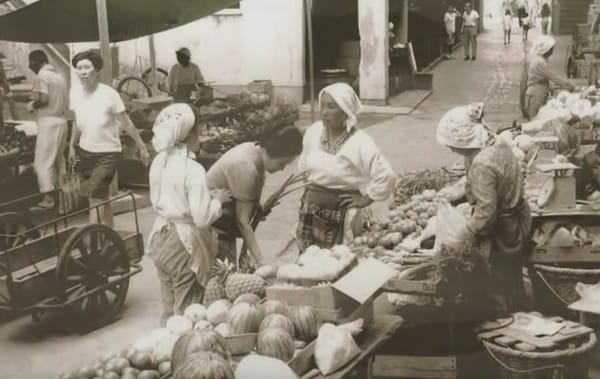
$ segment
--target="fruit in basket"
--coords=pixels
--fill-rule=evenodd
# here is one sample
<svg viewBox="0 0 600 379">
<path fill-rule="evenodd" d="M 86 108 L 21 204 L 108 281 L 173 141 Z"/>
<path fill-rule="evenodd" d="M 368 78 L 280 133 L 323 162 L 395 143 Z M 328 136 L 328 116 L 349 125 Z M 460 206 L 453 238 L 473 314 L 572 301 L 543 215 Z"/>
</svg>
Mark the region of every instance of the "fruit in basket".
<svg viewBox="0 0 600 379">
<path fill-rule="evenodd" d="M 229 360 L 223 358 L 217 354 L 206 352 L 201 352 L 192 355 L 177 369 L 174 368 L 174 372 L 173 379 L 194 379 L 205 378 L 234 379 L 233 369 Z"/>
<path fill-rule="evenodd" d="M 287 317 L 279 314 L 272 314 L 265 317 L 260 324 L 259 333 L 267 329 L 274 328 L 278 328 L 282 329 L 288 333 L 292 338 L 295 338 L 295 330 L 293 322 Z"/>
<path fill-rule="evenodd" d="M 106 371 L 102 376 L 101 378 L 104 379 L 119 379 L 121 378 L 119 374 L 113 371 Z"/>
<path fill-rule="evenodd" d="M 145 371 L 141 371 L 137 379 L 160 379 L 160 374 L 157 372 L 159 371 L 151 370 L 143 370 Z"/>
<path fill-rule="evenodd" d="M 242 294 L 235 299 L 234 304 L 245 303 L 252 304 L 254 305 L 260 302 L 261 299 L 256 295 L 254 294 Z"/>
<path fill-rule="evenodd" d="M 300 306 L 291 308 L 290 313 L 290 318 L 293 322 L 297 340 L 298 339 L 307 342 L 314 340 L 318 336 L 318 331 L 322 323 L 320 316 L 311 306 Z"/>
<path fill-rule="evenodd" d="M 288 317 L 289 315 L 289 309 L 286 304 L 280 301 L 276 300 L 268 300 L 263 303 L 261 307 L 263 312 L 263 315 L 266 316 L 273 314 L 279 314 Z"/>
<path fill-rule="evenodd" d="M 124 358 L 114 358 L 106 362 L 105 366 L 105 370 L 107 371 L 111 371 L 119 373 L 121 373 L 125 368 L 130 367 L 130 361 Z"/>
<path fill-rule="evenodd" d="M 156 366 L 161 363 L 165 361 L 170 360 L 174 347 L 180 336 L 171 335 L 164 338 L 157 346 L 153 351 L 152 356 L 153 360 L 153 364 Z"/>
<path fill-rule="evenodd" d="M 279 328 L 274 328 L 270 329 L 266 329 L 259 333 L 257 339 L 257 352 L 262 355 L 278 359 L 284 362 L 288 362 L 293 357 L 295 349 L 294 340 L 287 332 Z"/>
<path fill-rule="evenodd" d="M 228 300 L 224 299 L 220 299 L 210 304 L 207 310 L 207 320 L 213 325 L 217 325 L 226 321 L 228 311 L 231 306 L 231 304 Z"/>
<path fill-rule="evenodd" d="M 168 319 L 166 325 L 166 329 L 170 332 L 175 335 L 182 335 L 187 332 L 193 329 L 193 324 L 191 320 L 184 316 L 178 315 L 174 315 Z"/>
<path fill-rule="evenodd" d="M 187 307 L 184 312 L 184 316 L 188 318 L 194 324 L 201 320 L 206 320 L 206 309 L 203 305 L 199 304 L 195 303 L 197 304 L 192 304 Z"/>
<path fill-rule="evenodd" d="M 199 320 L 194 326 L 194 330 L 212 329 L 213 327 L 213 325 L 207 320 Z"/>
<path fill-rule="evenodd" d="M 229 337 L 231 334 L 229 326 L 226 322 L 224 322 L 216 326 L 214 330 L 224 337 Z"/>
<path fill-rule="evenodd" d="M 152 356 L 151 354 L 147 352 L 143 352 L 139 351 L 134 354 L 130 360 L 131 365 L 136 368 L 142 370 L 148 369 L 152 368 Z"/>
<path fill-rule="evenodd" d="M 240 273 L 236 272 L 228 275 L 225 285 L 225 289 L 228 299 L 232 300 L 232 301 L 242 294 L 254 294 L 260 296 L 264 296 L 265 286 L 265 282 L 263 278 L 254 274 Z"/>
<path fill-rule="evenodd" d="M 199 352 L 212 352 L 217 354 L 228 360 L 231 359 L 231 354 L 226 342 L 221 334 L 213 330 L 203 330 L 201 331 L 192 331 L 187 333 L 179 338 L 174 347 L 171 357 L 171 363 L 173 370 L 177 370 L 190 355 Z"/>
<path fill-rule="evenodd" d="M 262 312 L 257 306 L 246 303 L 238 303 L 231 308 L 228 313 L 227 322 L 231 334 L 238 334 L 257 333 L 262 317 Z"/>
</svg>

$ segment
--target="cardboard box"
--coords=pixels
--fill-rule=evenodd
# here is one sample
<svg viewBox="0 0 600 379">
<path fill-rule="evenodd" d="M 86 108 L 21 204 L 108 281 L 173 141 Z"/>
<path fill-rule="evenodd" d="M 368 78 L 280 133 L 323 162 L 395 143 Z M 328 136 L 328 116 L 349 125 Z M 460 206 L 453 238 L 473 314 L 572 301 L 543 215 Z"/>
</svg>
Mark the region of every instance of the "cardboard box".
<svg viewBox="0 0 600 379">
<path fill-rule="evenodd" d="M 361 54 L 360 41 L 345 40 L 340 43 L 339 51 L 339 55 L 344 58 L 360 58 Z"/>
<path fill-rule="evenodd" d="M 337 281 L 327 286 L 286 289 L 288 288 L 266 287 L 266 296 L 267 300 L 278 300 L 292 306 L 310 306 L 317 309 L 337 310 L 342 309 L 344 313 L 348 310 L 356 310 L 359 306 L 364 304 L 376 294 L 388 280 L 395 276 L 395 271 L 388 266 L 375 259 L 371 258 L 360 263 L 353 269 Z"/>
</svg>

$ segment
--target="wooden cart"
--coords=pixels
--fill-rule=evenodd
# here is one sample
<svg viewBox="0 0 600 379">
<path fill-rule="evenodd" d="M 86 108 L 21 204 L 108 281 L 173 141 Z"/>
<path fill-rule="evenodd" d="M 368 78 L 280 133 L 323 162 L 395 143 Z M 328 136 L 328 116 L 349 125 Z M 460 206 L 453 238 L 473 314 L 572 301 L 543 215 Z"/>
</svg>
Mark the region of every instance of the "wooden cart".
<svg viewBox="0 0 600 379">
<path fill-rule="evenodd" d="M 143 239 L 140 232 L 135 199 L 132 193 L 127 193 L 94 206 L 35 225 L 29 224 L 16 212 L 12 213 L 17 228 L 0 235 L 3 245 L 0 251 L 0 309 L 20 312 L 29 311 L 36 323 L 49 310 L 62 310 L 82 321 L 85 326 L 103 324 L 113 319 L 120 311 L 125 301 L 129 284 L 129 278 L 143 270 L 139 262 L 143 254 Z M 135 231 L 116 231 L 103 224 L 87 224 L 87 214 L 92 211 L 100 213 L 100 207 L 128 196 L 132 198 L 134 209 Z M 82 225 L 81 218 L 86 219 Z"/>
</svg>

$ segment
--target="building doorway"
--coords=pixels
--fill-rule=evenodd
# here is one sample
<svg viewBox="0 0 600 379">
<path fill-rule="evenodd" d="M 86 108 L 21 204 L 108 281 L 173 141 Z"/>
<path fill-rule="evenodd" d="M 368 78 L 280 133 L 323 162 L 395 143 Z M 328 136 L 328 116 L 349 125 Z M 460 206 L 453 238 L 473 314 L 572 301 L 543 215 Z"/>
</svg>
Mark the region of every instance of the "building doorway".
<svg viewBox="0 0 600 379">
<path fill-rule="evenodd" d="M 312 0 L 312 17 L 315 83 L 315 97 L 324 86 L 341 81 L 350 84 L 358 92 L 358 83 L 360 60 L 360 39 L 358 23 L 358 0 Z M 310 99 L 310 89 L 307 79 L 304 94 L 304 100 Z M 305 70 L 307 78 L 309 78 L 309 57 L 306 53 Z M 305 43 L 308 47 L 308 37 L 306 33 Z"/>
</svg>

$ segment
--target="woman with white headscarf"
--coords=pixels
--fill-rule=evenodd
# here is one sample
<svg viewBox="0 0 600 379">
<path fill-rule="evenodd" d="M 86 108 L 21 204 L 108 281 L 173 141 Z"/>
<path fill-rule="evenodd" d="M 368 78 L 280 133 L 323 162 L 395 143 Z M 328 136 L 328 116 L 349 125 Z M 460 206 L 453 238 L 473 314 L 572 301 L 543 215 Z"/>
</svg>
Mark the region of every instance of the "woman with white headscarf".
<svg viewBox="0 0 600 379">
<path fill-rule="evenodd" d="M 357 128 L 357 116 L 361 108 L 360 101 L 352 88 L 344 83 L 337 83 L 324 88 L 319 95 L 321 120 L 309 127 L 304 136 L 302 153 L 299 164 L 300 170 L 307 173 L 308 185 L 302 197 L 296 238 L 301 252 L 311 245 L 316 245 L 325 248 L 348 241 L 361 230 L 360 210 L 367 207 L 375 201 L 383 201 L 389 198 L 395 188 L 395 173 L 371 137 Z"/>
<path fill-rule="evenodd" d="M 496 315 L 506 315 L 518 306 L 523 294 L 521 267 L 521 259 L 529 239 L 531 224 L 530 210 L 527 202 L 524 198 L 524 179 L 521 162 L 509 144 L 495 137 L 483 123 L 483 103 L 477 103 L 453 109 L 443 116 L 437 128 L 437 142 L 465 158 L 466 178 L 465 191 L 468 202 L 473 208 L 472 214 L 468 221 L 465 239 L 473 238 L 477 241 L 490 241 L 492 247 L 489 257 L 483 256 L 484 260 L 488 259 L 491 271 L 489 285 L 487 289 L 491 308 Z"/>
<path fill-rule="evenodd" d="M 553 53 L 556 41 L 551 36 L 543 35 L 537 38 L 534 42 L 531 51 L 531 56 L 527 73 L 527 85 L 525 101 L 525 107 L 528 119 L 532 119 L 538 114 L 539 110 L 546 102 L 548 97 L 551 81 L 559 85 L 565 86 L 572 90 L 574 89 L 573 85 L 565 78 L 552 71 L 548 66 L 548 59 Z"/>
<path fill-rule="evenodd" d="M 162 310 L 160 325 L 164 326 L 168 318 L 174 314 L 181 314 L 188 305 L 202 300 L 205 286 L 216 255 L 216 242 L 212 234 L 211 224 L 221 216 L 222 203 L 228 200 L 228 191 L 218 190 L 211 193 L 207 186 L 205 168 L 194 159 L 194 153 L 199 147 L 199 129 L 196 125 L 196 118 L 191 106 L 181 103 L 171 105 L 161 111 L 156 120 L 153 129 L 154 136 L 152 142 L 157 154 L 151 165 L 149 176 L 151 202 L 157 216 L 149 237 L 149 255 L 153 259 L 160 279 Z"/>
</svg>

